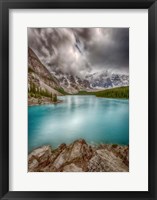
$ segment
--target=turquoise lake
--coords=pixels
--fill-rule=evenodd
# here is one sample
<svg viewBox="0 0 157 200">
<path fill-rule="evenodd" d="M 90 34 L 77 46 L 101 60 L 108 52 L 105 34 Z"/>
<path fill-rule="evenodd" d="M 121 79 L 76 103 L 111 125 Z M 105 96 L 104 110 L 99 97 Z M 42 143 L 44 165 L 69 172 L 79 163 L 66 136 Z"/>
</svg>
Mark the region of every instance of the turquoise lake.
<svg viewBox="0 0 157 200">
<path fill-rule="evenodd" d="M 28 150 L 29 152 L 35 148 L 43 145 L 50 144 L 54 148 L 63 143 L 70 143 L 77 139 L 81 138 L 85 139 L 88 143 L 93 144 L 107 143 L 118 144 L 129 144 L 129 100 L 120 99 L 98 98 L 94 96 L 82 96 L 68 95 L 70 96 L 58 97 L 58 98 L 63 100 L 63 102 L 58 104 L 33 106 L 28 106 Z"/>
</svg>

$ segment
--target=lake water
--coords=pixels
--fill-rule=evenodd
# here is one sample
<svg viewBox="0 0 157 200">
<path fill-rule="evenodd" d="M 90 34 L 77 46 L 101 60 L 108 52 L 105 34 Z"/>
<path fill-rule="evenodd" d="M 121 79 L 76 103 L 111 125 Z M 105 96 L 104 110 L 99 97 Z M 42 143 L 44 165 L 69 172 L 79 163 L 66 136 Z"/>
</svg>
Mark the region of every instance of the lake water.
<svg viewBox="0 0 157 200">
<path fill-rule="evenodd" d="M 85 139 L 88 143 L 95 144 L 105 143 L 124 144 L 129 144 L 129 100 L 118 99 L 98 98 L 94 96 L 71 96 L 58 97 L 63 100 L 63 103 L 58 104 L 33 106 L 29 106 L 28 111 L 28 148 L 29 152 L 35 148 L 49 143 L 52 147 L 56 147 L 62 143 L 70 143 L 77 139 L 81 138 Z"/>
</svg>

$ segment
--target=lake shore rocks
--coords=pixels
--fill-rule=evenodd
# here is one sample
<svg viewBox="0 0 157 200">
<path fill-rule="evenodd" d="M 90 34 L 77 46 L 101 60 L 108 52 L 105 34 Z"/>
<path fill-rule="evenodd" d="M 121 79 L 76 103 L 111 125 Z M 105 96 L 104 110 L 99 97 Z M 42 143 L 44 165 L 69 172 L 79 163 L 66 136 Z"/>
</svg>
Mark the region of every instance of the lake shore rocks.
<svg viewBox="0 0 157 200">
<path fill-rule="evenodd" d="M 30 97 L 28 99 L 28 105 L 31 106 L 37 105 L 52 104 L 56 104 L 64 102 L 62 100 L 58 100 L 55 102 L 53 102 L 51 98 L 45 97 L 38 98 Z"/>
<path fill-rule="evenodd" d="M 86 143 L 85 139 L 79 139 L 70 144 L 61 144 L 58 148 L 54 149 L 48 145 L 40 147 L 32 151 L 28 156 L 28 171 L 31 172 L 129 172 L 129 146 L 127 145 L 124 146 L 115 144 L 103 144 L 95 146 L 92 146 Z"/>
</svg>

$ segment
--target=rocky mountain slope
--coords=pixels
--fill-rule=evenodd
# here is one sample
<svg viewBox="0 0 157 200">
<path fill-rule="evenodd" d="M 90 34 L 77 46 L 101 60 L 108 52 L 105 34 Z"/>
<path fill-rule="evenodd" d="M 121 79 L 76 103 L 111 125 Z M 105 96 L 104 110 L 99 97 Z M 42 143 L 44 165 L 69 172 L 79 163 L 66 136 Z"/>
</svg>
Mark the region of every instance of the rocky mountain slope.
<svg viewBox="0 0 157 200">
<path fill-rule="evenodd" d="M 29 88 L 33 85 L 37 88 L 39 88 L 43 90 L 47 90 L 49 92 L 53 94 L 60 95 L 62 95 L 58 90 L 62 89 L 61 88 L 59 81 L 57 80 L 41 62 L 37 56 L 30 47 L 29 49 L 28 47 L 28 88 Z"/>
<path fill-rule="evenodd" d="M 56 149 L 52 149 L 51 146 L 43 146 L 34 150 L 29 154 L 28 159 L 28 171 L 31 172 L 129 172 L 129 146 L 112 145 L 108 144 L 104 144 L 97 146 L 92 146 L 86 143 L 86 141 L 82 139 L 75 141 L 68 145 L 62 144 Z"/>
<path fill-rule="evenodd" d="M 52 72 L 54 76 L 58 79 L 62 88 L 64 88 L 65 91 L 72 94 L 75 93 L 77 93 L 82 90 L 86 90 L 91 89 L 90 84 L 88 80 L 84 79 L 81 78 L 76 75 L 73 75 L 69 73 L 63 73 L 63 72 L 59 70 L 55 70 L 57 71 Z"/>
</svg>

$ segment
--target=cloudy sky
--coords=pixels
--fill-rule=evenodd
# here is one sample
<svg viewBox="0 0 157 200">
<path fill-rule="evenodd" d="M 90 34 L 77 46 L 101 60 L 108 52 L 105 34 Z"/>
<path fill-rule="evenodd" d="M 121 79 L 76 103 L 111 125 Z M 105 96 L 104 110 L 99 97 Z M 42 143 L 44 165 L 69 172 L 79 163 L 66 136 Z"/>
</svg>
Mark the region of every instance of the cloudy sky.
<svg viewBox="0 0 157 200">
<path fill-rule="evenodd" d="M 99 71 L 109 70 L 111 72 L 128 73 L 129 69 L 129 28 L 28 28 L 28 44 L 31 49 L 35 52 L 44 65 L 48 68 L 53 71 L 58 70 L 69 73 L 76 74 L 82 76 Z"/>
</svg>

